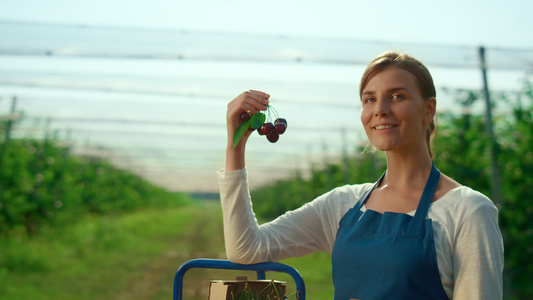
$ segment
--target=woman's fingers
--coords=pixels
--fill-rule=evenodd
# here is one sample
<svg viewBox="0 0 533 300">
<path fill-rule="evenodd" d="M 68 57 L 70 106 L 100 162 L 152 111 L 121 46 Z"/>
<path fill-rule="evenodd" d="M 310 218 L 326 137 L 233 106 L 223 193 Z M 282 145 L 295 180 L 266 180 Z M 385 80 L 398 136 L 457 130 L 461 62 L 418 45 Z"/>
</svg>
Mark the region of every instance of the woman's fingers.
<svg viewBox="0 0 533 300">
<path fill-rule="evenodd" d="M 233 141 L 233 135 L 235 130 L 242 122 L 240 118 L 241 115 L 245 110 L 252 114 L 267 110 L 270 94 L 255 90 L 250 90 L 242 93 L 230 102 L 228 103 L 227 112 L 228 145 L 232 145 Z M 247 143 L 245 142 L 251 133 L 251 131 L 246 131 L 239 144 Z"/>
<path fill-rule="evenodd" d="M 256 94 L 262 97 L 268 101 L 268 100 L 270 96 L 270 95 L 261 91 L 255 90 L 250 90 L 246 92 L 253 94 Z"/>
<path fill-rule="evenodd" d="M 269 95 L 263 92 L 254 90 L 250 90 L 243 93 L 244 98 L 242 104 L 248 108 L 245 110 L 249 110 L 253 113 L 256 113 L 262 110 L 266 110 L 269 102 L 268 98 L 270 97 Z"/>
<path fill-rule="evenodd" d="M 239 96 L 229 103 L 228 108 L 228 116 L 235 114 L 239 114 L 243 111 L 248 111 L 253 114 L 266 109 L 269 102 L 268 98 L 271 96 L 263 92 L 254 90 L 250 90 L 240 94 Z"/>
</svg>

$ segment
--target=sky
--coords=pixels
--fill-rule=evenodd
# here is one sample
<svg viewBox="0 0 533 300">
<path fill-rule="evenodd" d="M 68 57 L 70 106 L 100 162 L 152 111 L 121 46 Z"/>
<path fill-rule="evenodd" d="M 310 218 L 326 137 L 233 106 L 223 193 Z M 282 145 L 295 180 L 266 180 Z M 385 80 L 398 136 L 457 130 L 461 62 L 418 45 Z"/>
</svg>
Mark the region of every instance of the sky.
<svg viewBox="0 0 533 300">
<path fill-rule="evenodd" d="M 318 1 L 288 1 L 282 0 L 260 1 L 231 1 L 129 0 L 108 1 L 104 0 L 85 1 L 77 0 L 49 1 L 27 0 L 10 1 L 2 0 L 1 20 L 60 23 L 128 27 L 245 33 L 362 39 L 425 43 L 521 48 L 533 48 L 533 42 L 530 35 L 533 24 L 529 15 L 533 7 L 530 0 L 461 0 L 439 1 L 407 0 L 349 1 L 336 0 Z"/>
<path fill-rule="evenodd" d="M 533 42 L 529 37 L 533 24 L 529 15 L 533 7 L 532 1 L 522 0 L 473 0 L 429 1 L 418 0 L 396 1 L 389 0 L 367 1 L 346 1 L 338 0 L 316 1 L 286 1 L 282 0 L 260 1 L 220 1 L 122 0 L 117 1 L 97 0 L 92 1 L 66 0 L 47 1 L 29 0 L 8 1 L 2 0 L 0 19 L 5 20 L 129 27 L 171 29 L 244 33 L 387 40 L 422 43 L 440 43 L 462 45 L 529 48 L 533 47 Z"/>
<path fill-rule="evenodd" d="M 529 15 L 533 8 L 533 1 L 519 0 L 495 1 L 389 1 L 197 1 L 141 0 L 118 1 L 100 0 L 86 1 L 70 0 L 60 1 L 0 0 L 0 62 L 0 116 L 8 111 L 11 97 L 18 96 L 17 108 L 30 117 L 63 119 L 51 125 L 63 132 L 71 129 L 77 145 L 105 146 L 112 151 L 105 155 L 120 165 L 134 169 L 157 183 L 175 190 L 217 192 L 216 171 L 223 167 L 226 133 L 224 128 L 226 103 L 246 89 L 262 89 L 273 95 L 276 110 L 289 121 L 288 132 L 274 145 L 258 136 L 250 140 L 247 164 L 252 184 L 258 185 L 289 174 L 294 169 L 308 167 L 310 161 L 336 159 L 346 146 L 352 148 L 365 138 L 358 121 L 357 82 L 365 65 L 320 62 L 298 63 L 277 59 L 316 52 L 321 59 L 352 58 L 367 62 L 378 53 L 370 46 L 372 42 L 380 42 L 433 59 L 452 63 L 467 48 L 504 49 L 515 57 L 519 67 L 489 71 L 489 86 L 496 90 L 517 90 L 531 61 L 533 19 Z M 477 68 L 442 67 L 428 64 L 438 87 L 481 89 L 481 75 Z M 185 53 L 197 59 L 187 60 L 81 57 L 74 54 L 95 49 L 120 56 L 124 53 Z M 24 49 L 57 48 L 62 55 L 20 55 Z M 458 108 L 451 96 L 441 92 L 440 107 L 445 110 Z M 26 29 L 10 29 L 9 24 L 34 24 Z M 253 61 L 274 53 L 274 61 Z M 91 37 L 76 35 L 86 27 Z M 4 52 L 13 45 L 17 45 L 17 52 Z M 286 48 L 285 40 L 300 45 Z M 250 60 L 238 60 L 249 55 Z M 475 54 L 469 60 L 477 61 Z"/>
</svg>

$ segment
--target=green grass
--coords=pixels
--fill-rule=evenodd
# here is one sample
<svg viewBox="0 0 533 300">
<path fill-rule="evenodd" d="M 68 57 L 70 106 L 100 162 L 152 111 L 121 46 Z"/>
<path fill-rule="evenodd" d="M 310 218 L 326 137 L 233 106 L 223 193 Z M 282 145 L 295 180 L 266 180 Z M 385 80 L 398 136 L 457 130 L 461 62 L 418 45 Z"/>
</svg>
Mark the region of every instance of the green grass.
<svg viewBox="0 0 533 300">
<path fill-rule="evenodd" d="M 143 211 L 117 217 L 86 218 L 72 227 L 45 233 L 38 237 L 11 239 L 0 244 L 0 298 L 5 299 L 96 299 L 116 299 L 119 294 L 129 290 L 132 278 L 142 275 L 142 271 L 152 260 L 170 251 L 186 250 L 186 245 L 181 245 L 177 238 L 188 229 L 188 225 L 197 214 L 198 209 L 192 206 L 187 208 Z M 171 244 L 175 244 L 173 249 L 168 249 Z M 180 264 L 176 261 L 175 269 Z"/>
<path fill-rule="evenodd" d="M 0 240 L 0 300 L 28 299 L 36 300 L 91 299 L 171 299 L 174 275 L 179 266 L 187 260 L 197 258 L 225 258 L 220 206 L 216 201 L 180 208 L 144 210 L 119 216 L 86 218 L 79 221 L 71 227 L 46 232 L 36 237 L 21 237 L 8 240 Z M 331 280 L 330 257 L 328 253 L 317 253 L 312 255 L 283 261 L 299 270 L 305 281 L 307 290 L 307 299 L 331 299 L 333 295 Z M 188 271 L 184 279 L 184 299 L 206 300 L 210 280 L 234 279 L 238 275 L 244 275 L 253 280 L 256 273 L 224 270 L 193 269 Z M 287 281 L 288 295 L 295 290 L 292 279 L 283 273 L 268 273 L 266 278 Z"/>
<path fill-rule="evenodd" d="M 281 262 L 289 265 L 297 269 L 304 280 L 306 288 L 306 298 L 318 300 L 325 299 L 332 299 L 334 291 L 333 288 L 331 268 L 331 257 L 329 253 L 319 252 L 321 253 L 315 253 L 301 257 L 288 259 Z M 287 279 L 286 282 L 291 282 L 293 279 Z"/>
</svg>

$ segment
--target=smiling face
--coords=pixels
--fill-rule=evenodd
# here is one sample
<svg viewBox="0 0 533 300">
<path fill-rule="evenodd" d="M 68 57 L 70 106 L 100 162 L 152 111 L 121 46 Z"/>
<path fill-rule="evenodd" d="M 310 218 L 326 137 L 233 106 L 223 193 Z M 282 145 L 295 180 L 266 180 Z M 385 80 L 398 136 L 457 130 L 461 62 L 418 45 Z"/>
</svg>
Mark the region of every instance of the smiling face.
<svg viewBox="0 0 533 300">
<path fill-rule="evenodd" d="M 416 78 L 412 73 L 398 67 L 390 66 L 370 76 L 361 93 L 362 108 L 361 117 L 362 124 L 371 143 L 378 149 L 384 151 L 397 151 L 407 153 L 428 153 L 427 139 L 428 125 L 432 120 L 434 115 L 436 102 L 435 98 L 425 99 L 422 95 Z"/>
</svg>

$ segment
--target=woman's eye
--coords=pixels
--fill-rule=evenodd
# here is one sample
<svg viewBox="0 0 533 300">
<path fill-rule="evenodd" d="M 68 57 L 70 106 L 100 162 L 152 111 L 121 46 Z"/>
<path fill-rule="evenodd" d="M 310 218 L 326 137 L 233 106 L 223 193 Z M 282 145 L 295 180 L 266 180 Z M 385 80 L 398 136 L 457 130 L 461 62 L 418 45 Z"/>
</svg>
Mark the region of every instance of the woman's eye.
<svg viewBox="0 0 533 300">
<path fill-rule="evenodd" d="M 405 98 L 401 95 L 399 94 L 398 94 L 393 94 L 392 97 L 392 99 L 397 100 L 401 100 Z"/>
<path fill-rule="evenodd" d="M 375 101 L 375 99 L 373 98 L 368 97 L 370 98 L 365 98 L 363 102 L 366 103 L 370 103 Z"/>
</svg>

